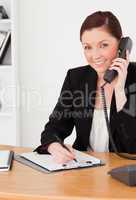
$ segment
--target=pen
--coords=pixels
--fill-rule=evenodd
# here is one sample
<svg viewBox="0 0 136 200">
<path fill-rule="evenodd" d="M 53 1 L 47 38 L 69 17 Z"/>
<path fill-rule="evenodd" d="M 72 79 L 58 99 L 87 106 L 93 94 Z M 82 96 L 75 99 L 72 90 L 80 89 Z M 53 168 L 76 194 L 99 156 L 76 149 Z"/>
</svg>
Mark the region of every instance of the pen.
<svg viewBox="0 0 136 200">
<path fill-rule="evenodd" d="M 57 135 L 55 135 L 57 139 L 57 140 L 62 146 L 64 148 L 68 151 L 71 152 L 69 148 L 63 143 Z M 77 159 L 74 158 L 73 160 L 76 162 L 78 162 Z"/>
<path fill-rule="evenodd" d="M 71 152 L 69 148 L 63 143 L 61 143 L 62 147 L 66 149 L 67 151 Z M 77 159 L 74 158 L 73 160 L 76 162 L 78 162 Z"/>
</svg>

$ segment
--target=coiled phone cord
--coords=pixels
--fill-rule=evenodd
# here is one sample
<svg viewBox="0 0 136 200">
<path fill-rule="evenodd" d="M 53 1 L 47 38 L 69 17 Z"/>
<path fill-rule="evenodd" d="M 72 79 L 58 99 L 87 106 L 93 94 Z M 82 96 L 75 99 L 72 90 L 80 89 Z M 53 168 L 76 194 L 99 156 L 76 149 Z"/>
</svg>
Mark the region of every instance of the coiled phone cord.
<svg viewBox="0 0 136 200">
<path fill-rule="evenodd" d="M 111 143 L 113 149 L 116 154 L 121 157 L 132 160 L 136 160 L 136 156 L 128 153 L 119 153 L 114 142 L 111 132 L 110 124 L 109 122 L 107 110 L 106 100 L 104 87 L 107 83 L 106 81 L 101 87 L 101 93 L 103 106 L 104 112 L 106 123 L 107 128 L 109 136 L 109 139 Z"/>
</svg>

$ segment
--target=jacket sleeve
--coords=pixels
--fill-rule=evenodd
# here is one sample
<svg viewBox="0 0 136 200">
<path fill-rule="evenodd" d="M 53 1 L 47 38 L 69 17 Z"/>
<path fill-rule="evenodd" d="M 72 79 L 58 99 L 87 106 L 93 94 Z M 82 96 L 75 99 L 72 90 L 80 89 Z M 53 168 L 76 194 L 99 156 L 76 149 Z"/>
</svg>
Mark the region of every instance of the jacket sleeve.
<svg viewBox="0 0 136 200">
<path fill-rule="evenodd" d="M 73 98 L 72 91 L 70 85 L 70 70 L 69 70 L 64 81 L 61 91 L 60 96 L 56 105 L 52 113 L 49 117 L 49 120 L 44 129 L 41 135 L 41 143 L 42 145 L 38 147 L 35 151 L 36 151 L 39 153 L 47 153 L 47 151 L 46 151 L 49 144 L 56 141 L 56 142 L 60 140 L 64 141 L 65 138 L 71 134 L 74 126 L 74 122 L 72 116 L 72 106 Z"/>
<path fill-rule="evenodd" d="M 114 127 L 117 131 L 117 135 L 116 139 L 118 140 L 117 143 L 119 143 L 121 143 L 123 151 L 125 152 L 132 153 L 136 153 L 136 83 L 132 83 L 134 84 L 129 85 L 126 92 L 127 100 L 125 104 L 122 109 L 119 112 L 115 111 L 112 117 L 112 122 Z M 119 138 L 120 138 L 120 142 L 119 142 Z"/>
</svg>

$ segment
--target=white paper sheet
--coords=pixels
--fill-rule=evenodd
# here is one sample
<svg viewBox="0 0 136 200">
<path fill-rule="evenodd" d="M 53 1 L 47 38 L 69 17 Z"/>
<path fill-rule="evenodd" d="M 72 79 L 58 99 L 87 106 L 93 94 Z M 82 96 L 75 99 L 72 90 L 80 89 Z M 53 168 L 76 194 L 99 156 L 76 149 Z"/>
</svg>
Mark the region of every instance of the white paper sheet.
<svg viewBox="0 0 136 200">
<path fill-rule="evenodd" d="M 64 165 L 55 163 L 52 156 L 47 154 L 39 154 L 36 152 L 34 152 L 22 153 L 20 156 L 28 160 L 29 160 L 34 163 L 50 171 L 54 171 L 58 170 L 69 169 L 79 168 L 92 166 L 96 165 L 100 165 L 101 161 L 101 160 L 87 154 L 76 150 L 75 149 L 76 159 L 79 162 L 76 162 L 73 160 L 69 162 Z"/>
<path fill-rule="evenodd" d="M 9 161 L 10 151 L 8 150 L 1 150 L 0 153 L 0 171 L 5 171 L 9 170 L 10 165 Z"/>
</svg>

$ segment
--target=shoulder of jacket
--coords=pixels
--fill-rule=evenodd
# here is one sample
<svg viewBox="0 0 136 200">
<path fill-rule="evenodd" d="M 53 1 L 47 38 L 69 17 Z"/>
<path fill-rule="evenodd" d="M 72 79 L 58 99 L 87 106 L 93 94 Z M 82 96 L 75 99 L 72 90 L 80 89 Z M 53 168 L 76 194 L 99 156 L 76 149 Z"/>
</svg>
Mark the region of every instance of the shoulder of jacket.
<svg viewBox="0 0 136 200">
<path fill-rule="evenodd" d="M 83 66 L 75 67 L 68 70 L 68 72 L 73 73 L 80 72 L 87 71 L 90 66 L 89 65 L 85 65 Z"/>
<path fill-rule="evenodd" d="M 136 70 L 136 62 L 130 62 L 128 68 L 129 69 L 131 69 Z"/>
<path fill-rule="evenodd" d="M 127 76 L 126 84 L 129 85 L 134 84 L 132 83 L 136 83 L 136 62 L 130 62 L 127 70 L 128 71 Z"/>
<path fill-rule="evenodd" d="M 130 74 L 133 75 L 131 74 L 135 75 L 136 73 L 136 62 L 130 62 L 128 68 L 128 74 Z"/>
<path fill-rule="evenodd" d="M 91 77 L 95 77 L 96 71 L 89 65 L 84 65 L 86 66 L 82 66 L 74 68 L 69 69 L 67 73 L 67 78 L 69 79 L 70 83 L 74 89 L 75 86 L 75 88 L 79 88 L 83 83 L 83 86 L 85 82 L 88 81 L 88 76 Z"/>
<path fill-rule="evenodd" d="M 76 83 L 80 81 L 85 79 L 86 76 L 88 76 L 88 72 L 93 70 L 91 69 L 90 65 L 84 65 L 86 66 L 82 66 L 69 69 L 67 73 L 68 76 L 72 82 Z"/>
</svg>

